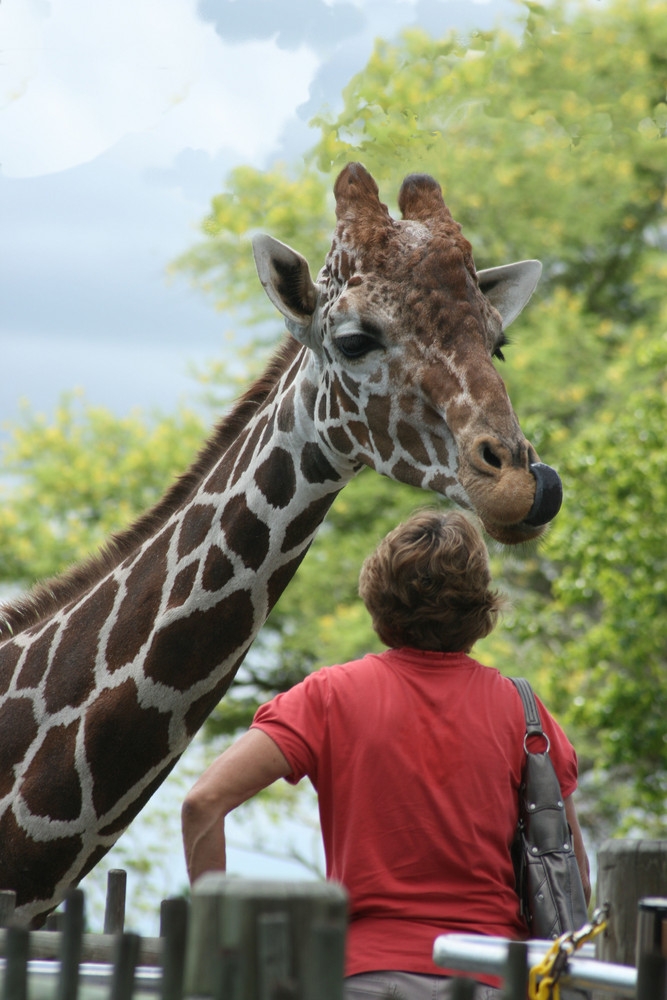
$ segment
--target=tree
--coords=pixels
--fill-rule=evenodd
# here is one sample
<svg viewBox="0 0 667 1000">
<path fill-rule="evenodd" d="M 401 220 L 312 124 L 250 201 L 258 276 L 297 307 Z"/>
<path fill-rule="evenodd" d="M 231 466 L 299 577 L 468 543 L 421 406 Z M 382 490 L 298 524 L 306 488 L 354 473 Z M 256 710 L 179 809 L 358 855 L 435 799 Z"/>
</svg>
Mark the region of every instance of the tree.
<svg viewBox="0 0 667 1000">
<path fill-rule="evenodd" d="M 665 161 L 667 22 L 661 2 L 556 3 L 526 3 L 522 34 L 499 31 L 434 39 L 418 31 L 407 32 L 398 43 L 379 41 L 367 66 L 346 87 L 342 112 L 314 120 L 321 134 L 302 168 L 231 174 L 224 200 L 215 199 L 204 226 L 225 289 L 234 259 L 235 290 L 256 288 L 249 253 L 239 255 L 237 241 L 261 226 L 320 261 L 325 250 L 323 223 L 311 214 L 325 204 L 330 175 L 351 159 L 361 159 L 379 181 L 382 193 L 395 192 L 408 169 L 430 172 L 441 181 L 449 204 L 471 241 L 480 267 L 527 256 L 539 256 L 546 265 L 540 295 L 517 324 L 517 347 L 508 351 L 507 385 L 525 430 L 545 458 L 559 466 L 566 484 L 565 508 L 541 550 L 495 558 L 496 571 L 516 599 L 517 609 L 505 632 L 497 632 L 478 648 L 481 659 L 528 674 L 554 701 L 577 739 L 589 783 L 598 786 L 597 806 L 609 805 L 612 824 L 622 808 L 645 828 L 661 829 L 667 768 L 667 748 L 661 734 L 667 685 L 665 674 L 664 555 L 657 544 L 667 512 L 659 432 L 664 415 L 664 315 L 660 306 L 665 275 Z M 354 597 L 358 563 L 382 532 L 373 514 L 373 491 L 384 501 L 382 487 L 361 478 L 346 490 L 300 574 L 275 611 L 263 634 L 273 637 L 270 667 L 249 665 L 247 676 L 266 695 L 292 682 L 311 666 L 373 646 L 374 639 Z M 239 226 L 238 203 L 257 188 L 265 204 L 279 206 L 284 190 L 302 191 L 308 194 L 283 221 L 276 215 L 261 216 L 256 199 Z M 425 499 L 392 489 L 394 518 Z M 201 278 L 208 273 L 201 247 L 178 262 Z M 629 778 L 616 793 L 602 779 L 609 768 Z M 252 696 L 234 722 L 253 709 Z M 233 256 L 221 233 L 233 237 Z"/>
<path fill-rule="evenodd" d="M 225 309 L 239 305 L 239 321 L 253 322 L 265 342 L 270 311 L 257 281 L 248 239 L 260 228 L 303 251 L 314 267 L 323 261 L 333 220 L 332 176 L 346 160 L 363 159 L 389 197 L 409 170 L 429 171 L 441 181 L 450 207 L 472 242 L 479 268 L 527 256 L 544 259 L 545 271 L 538 295 L 512 328 L 504 378 L 526 434 L 565 480 L 565 505 L 543 545 L 523 552 L 492 550 L 495 576 L 514 601 L 514 612 L 476 651 L 480 659 L 509 673 L 526 674 L 558 713 L 578 745 L 584 781 L 599 818 L 585 814 L 590 829 L 622 829 L 620 817 L 663 836 L 667 753 L 662 720 L 667 699 L 664 524 L 667 517 L 664 459 L 665 393 L 665 158 L 667 27 L 663 5 L 656 0 L 556 3 L 525 3 L 522 31 L 478 33 L 467 40 L 408 32 L 396 43 L 379 41 L 366 68 L 348 84 L 340 115 L 315 119 L 318 138 L 302 164 L 277 165 L 265 173 L 245 167 L 232 172 L 203 224 L 203 240 L 177 262 Z M 85 473 L 85 464 L 120 432 L 84 411 L 73 422 L 66 407 L 53 428 L 32 422 L 15 436 L 11 469 L 23 477 L 0 508 L 0 560 L 7 580 L 28 580 L 53 572 L 92 547 L 156 496 L 173 469 L 185 466 L 201 432 L 193 420 L 182 448 L 181 415 L 150 431 L 137 426 L 108 458 Z M 379 646 L 355 594 L 360 562 L 387 529 L 430 497 L 364 473 L 340 495 L 298 574 L 278 604 L 208 731 L 231 733 L 248 722 L 257 703 L 322 663 L 338 661 Z M 167 446 L 148 445 L 148 434 L 166 434 Z M 154 456 L 166 456 L 154 473 Z"/>
<path fill-rule="evenodd" d="M 22 423 L 13 428 L 4 456 L 4 470 L 11 475 L 10 486 L 4 485 L 0 507 L 0 583 L 24 588 L 53 575 L 92 554 L 114 532 L 119 531 L 156 502 L 176 473 L 186 470 L 203 438 L 203 420 L 185 409 L 175 416 L 161 416 L 151 421 L 138 412 L 120 419 L 104 408 L 89 406 L 79 394 L 64 395 L 51 421 L 25 407 Z"/>
<path fill-rule="evenodd" d="M 663 445 L 667 416 L 667 309 L 663 309 L 663 335 L 653 337 L 641 323 L 630 330 L 623 357 L 611 370 L 619 379 L 589 426 L 576 437 L 565 468 L 572 482 L 577 483 L 577 502 L 571 515 L 556 525 L 547 547 L 560 571 L 554 586 L 555 605 L 552 614 L 563 637 L 554 656 L 553 690 L 575 725 L 587 734 L 588 751 L 597 763 L 594 776 L 606 813 L 620 798 L 624 809 L 621 830 L 644 828 L 664 837 L 664 808 L 667 789 L 667 754 L 665 732 L 667 706 L 667 548 L 664 543 L 664 524 L 667 513 L 667 453 Z M 617 776 L 617 786 L 610 797 L 606 780 L 610 773 Z"/>
</svg>

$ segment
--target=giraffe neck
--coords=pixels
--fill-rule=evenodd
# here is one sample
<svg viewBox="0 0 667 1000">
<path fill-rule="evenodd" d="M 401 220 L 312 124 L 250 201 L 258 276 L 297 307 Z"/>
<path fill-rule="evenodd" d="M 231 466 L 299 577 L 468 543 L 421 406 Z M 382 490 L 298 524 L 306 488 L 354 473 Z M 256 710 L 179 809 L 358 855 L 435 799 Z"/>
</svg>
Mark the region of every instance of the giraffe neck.
<svg viewBox="0 0 667 1000">
<path fill-rule="evenodd" d="M 354 474 L 351 465 L 335 467 L 313 428 L 316 392 L 312 352 L 301 351 L 217 462 L 209 466 L 180 507 L 84 594 L 0 647 L 0 678 L 12 676 L 0 701 L 0 725 L 15 735 L 0 751 L 0 802 L 0 839 L 13 885 L 22 858 L 32 859 L 18 898 L 43 900 L 23 906 L 27 918 L 50 908 L 64 887 L 77 881 L 108 850 L 165 777 L 232 680 L 255 636 L 298 566 L 336 494 Z"/>
</svg>

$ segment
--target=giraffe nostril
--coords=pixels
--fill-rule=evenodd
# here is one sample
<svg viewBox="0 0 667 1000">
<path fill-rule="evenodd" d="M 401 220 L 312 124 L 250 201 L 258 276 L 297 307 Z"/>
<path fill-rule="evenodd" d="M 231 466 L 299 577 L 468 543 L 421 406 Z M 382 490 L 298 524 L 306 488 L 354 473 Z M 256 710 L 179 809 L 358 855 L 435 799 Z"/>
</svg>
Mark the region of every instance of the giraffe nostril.
<svg viewBox="0 0 667 1000">
<path fill-rule="evenodd" d="M 500 458 L 487 443 L 482 449 L 482 458 L 485 464 L 491 467 L 498 469 L 502 468 L 502 462 Z"/>
</svg>

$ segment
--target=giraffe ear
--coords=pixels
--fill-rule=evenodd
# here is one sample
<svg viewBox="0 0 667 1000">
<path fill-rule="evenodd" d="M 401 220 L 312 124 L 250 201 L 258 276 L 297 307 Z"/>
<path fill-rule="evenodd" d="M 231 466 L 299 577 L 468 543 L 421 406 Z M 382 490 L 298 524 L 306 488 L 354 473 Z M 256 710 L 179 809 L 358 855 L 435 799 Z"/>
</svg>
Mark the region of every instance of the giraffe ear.
<svg viewBox="0 0 667 1000">
<path fill-rule="evenodd" d="M 503 328 L 507 328 L 519 314 L 527 303 L 536 287 L 542 271 L 542 264 L 536 260 L 526 260 L 477 272 L 480 289 L 501 315 Z"/>
<path fill-rule="evenodd" d="M 304 257 L 283 243 L 265 234 L 258 234 L 253 239 L 252 244 L 256 266 L 261 283 L 269 299 L 284 316 L 291 333 L 300 341 L 309 326 L 317 304 L 318 290 L 311 277 L 308 264 Z"/>
</svg>

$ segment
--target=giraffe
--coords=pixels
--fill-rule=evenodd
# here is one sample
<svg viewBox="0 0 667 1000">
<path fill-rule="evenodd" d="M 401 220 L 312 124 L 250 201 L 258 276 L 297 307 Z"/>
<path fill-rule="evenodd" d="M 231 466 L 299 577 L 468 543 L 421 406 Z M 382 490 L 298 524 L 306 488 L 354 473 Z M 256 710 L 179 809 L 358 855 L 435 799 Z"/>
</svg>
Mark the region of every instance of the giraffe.
<svg viewBox="0 0 667 1000">
<path fill-rule="evenodd" d="M 330 251 L 315 282 L 302 255 L 269 236 L 257 235 L 252 245 L 260 281 L 289 331 L 267 369 L 216 428 L 190 469 L 129 529 L 111 539 L 100 553 L 0 612 L 0 887 L 17 891 L 17 918 L 35 927 L 110 848 L 160 784 L 227 689 L 267 615 L 297 569 L 336 495 L 363 467 L 443 495 L 476 512 L 490 535 L 506 545 L 538 537 L 561 503 L 558 473 L 542 464 L 522 432 L 492 358 L 501 358 L 506 328 L 527 302 L 540 275 L 539 261 L 526 261 L 476 273 L 470 246 L 445 205 L 440 185 L 428 175 L 411 175 L 404 180 L 398 200 L 402 218 L 395 220 L 380 201 L 377 184 L 361 164 L 348 164 L 335 182 L 336 226 Z"/>
</svg>

